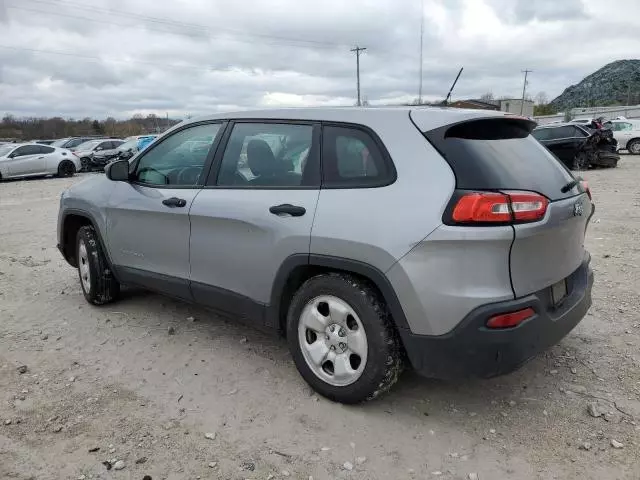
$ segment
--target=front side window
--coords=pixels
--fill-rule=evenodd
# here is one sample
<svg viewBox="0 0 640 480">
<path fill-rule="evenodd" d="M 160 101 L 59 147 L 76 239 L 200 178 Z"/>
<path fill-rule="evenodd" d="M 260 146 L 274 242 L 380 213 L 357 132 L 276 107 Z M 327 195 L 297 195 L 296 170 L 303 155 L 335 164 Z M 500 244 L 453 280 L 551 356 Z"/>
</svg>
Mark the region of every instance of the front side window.
<svg viewBox="0 0 640 480">
<path fill-rule="evenodd" d="M 313 126 L 300 124 L 254 123 L 237 123 L 233 128 L 225 149 L 217 179 L 216 185 L 231 187 L 290 187 L 311 186 L 318 185 L 317 162 L 314 156 L 313 141 Z"/>
<path fill-rule="evenodd" d="M 580 137 L 585 137 L 589 135 L 590 134 L 583 129 L 578 127 L 574 127 L 574 131 L 573 136 Z"/>
<path fill-rule="evenodd" d="M 221 127 L 220 123 L 199 125 L 183 129 L 166 138 L 160 143 L 142 154 L 138 161 L 133 175 L 134 181 L 145 184 L 157 186 L 194 186 L 198 184 L 210 149 Z"/>
<path fill-rule="evenodd" d="M 35 145 L 26 145 L 18 148 L 13 153 L 14 157 L 18 157 L 23 156 L 39 154 L 40 150 L 39 146 Z"/>
<path fill-rule="evenodd" d="M 374 140 L 368 133 L 362 130 L 350 127 L 326 126 L 323 130 L 323 185 L 331 187 L 346 186 L 373 186 L 388 183 L 393 180 L 393 170 Z"/>
</svg>

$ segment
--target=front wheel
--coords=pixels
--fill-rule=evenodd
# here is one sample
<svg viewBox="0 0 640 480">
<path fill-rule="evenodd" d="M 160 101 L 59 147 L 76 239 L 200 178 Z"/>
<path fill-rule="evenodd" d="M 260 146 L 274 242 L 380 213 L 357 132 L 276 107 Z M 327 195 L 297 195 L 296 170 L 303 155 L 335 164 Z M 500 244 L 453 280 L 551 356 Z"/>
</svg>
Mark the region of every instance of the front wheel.
<svg viewBox="0 0 640 480">
<path fill-rule="evenodd" d="M 64 178 L 66 177 L 70 177 L 74 175 L 76 171 L 75 166 L 72 161 L 68 160 L 63 160 L 58 166 L 58 170 L 57 175 Z"/>
<path fill-rule="evenodd" d="M 76 245 L 77 261 L 79 277 L 83 293 L 87 301 L 95 305 L 101 305 L 112 302 L 118 297 L 120 290 L 120 285 L 114 277 L 98 240 L 96 232 L 92 226 L 85 226 L 80 228 L 77 234 Z"/>
<path fill-rule="evenodd" d="M 359 403 L 376 397 L 389 389 L 398 379 L 403 367 L 402 352 L 400 341 L 383 299 L 375 288 L 359 278 L 347 274 L 331 273 L 312 277 L 297 291 L 291 303 L 287 320 L 287 339 L 296 366 L 307 383 L 320 394 L 334 401 L 349 404 Z"/>
<path fill-rule="evenodd" d="M 572 170 L 576 170 L 576 171 L 588 169 L 589 165 L 589 160 L 588 155 L 584 152 L 578 152 L 574 158 Z"/>
</svg>

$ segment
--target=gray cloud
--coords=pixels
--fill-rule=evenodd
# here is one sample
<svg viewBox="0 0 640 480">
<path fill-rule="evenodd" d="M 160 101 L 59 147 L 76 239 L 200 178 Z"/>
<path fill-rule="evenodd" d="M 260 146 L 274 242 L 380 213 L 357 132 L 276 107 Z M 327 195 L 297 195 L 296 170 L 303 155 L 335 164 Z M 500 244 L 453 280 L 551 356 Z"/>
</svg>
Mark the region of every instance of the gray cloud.
<svg viewBox="0 0 640 480">
<path fill-rule="evenodd" d="M 3 110 L 17 115 L 110 116 L 122 117 L 138 112 L 179 116 L 232 109 L 284 105 L 318 105 L 353 104 L 355 100 L 355 58 L 349 49 L 358 44 L 368 48 L 361 58 L 363 95 L 371 102 L 411 101 L 418 93 L 420 1 L 366 0 L 341 1 L 281 0 L 277 2 L 204 0 L 177 3 L 141 0 L 0 0 L 0 22 L 4 22 L 0 48 L 0 95 Z M 425 0 L 424 76 L 423 91 L 426 99 L 443 98 L 461 65 L 466 68 L 454 93 L 455 98 L 476 97 L 489 90 L 497 96 L 519 96 L 523 67 L 535 70 L 530 79 L 531 94 L 545 90 L 550 98 L 609 61 L 636 56 L 640 46 L 634 19 L 640 17 L 640 6 L 633 0 L 622 0 L 614 10 L 599 2 L 527 0 Z M 575 48 L 589 44 L 596 30 L 599 36 L 598 48 Z"/>
<path fill-rule="evenodd" d="M 564 21 L 588 18 L 585 8 L 582 0 L 490 0 L 489 3 L 499 16 L 507 21 L 518 23 L 528 23 L 535 20 L 540 21 Z"/>
</svg>

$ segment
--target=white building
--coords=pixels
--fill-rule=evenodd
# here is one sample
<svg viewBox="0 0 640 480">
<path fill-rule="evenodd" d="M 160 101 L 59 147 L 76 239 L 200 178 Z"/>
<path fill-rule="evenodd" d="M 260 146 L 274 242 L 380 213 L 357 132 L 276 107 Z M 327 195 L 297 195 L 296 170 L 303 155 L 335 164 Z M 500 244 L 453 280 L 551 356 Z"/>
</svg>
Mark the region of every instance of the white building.
<svg viewBox="0 0 640 480">
<path fill-rule="evenodd" d="M 520 115 L 521 114 L 528 117 L 533 117 L 534 111 L 534 102 L 531 100 L 525 100 L 523 105 L 521 99 L 501 99 L 497 100 L 500 110 L 506 112 L 512 113 Z"/>
</svg>

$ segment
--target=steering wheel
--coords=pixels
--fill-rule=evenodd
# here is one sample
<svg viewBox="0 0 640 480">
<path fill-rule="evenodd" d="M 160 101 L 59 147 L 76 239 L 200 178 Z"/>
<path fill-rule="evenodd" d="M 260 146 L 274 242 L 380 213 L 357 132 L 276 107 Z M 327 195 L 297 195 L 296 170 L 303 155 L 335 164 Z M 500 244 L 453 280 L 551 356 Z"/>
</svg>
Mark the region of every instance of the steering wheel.
<svg viewBox="0 0 640 480">
<path fill-rule="evenodd" d="M 186 167 L 182 169 L 178 175 L 177 182 L 178 185 L 196 185 L 198 182 L 202 171 L 202 167 L 197 167 Z"/>
</svg>

